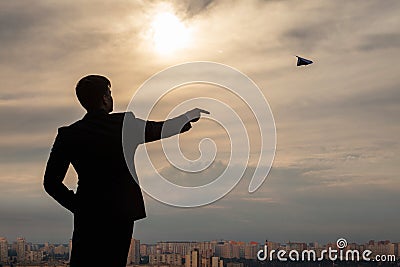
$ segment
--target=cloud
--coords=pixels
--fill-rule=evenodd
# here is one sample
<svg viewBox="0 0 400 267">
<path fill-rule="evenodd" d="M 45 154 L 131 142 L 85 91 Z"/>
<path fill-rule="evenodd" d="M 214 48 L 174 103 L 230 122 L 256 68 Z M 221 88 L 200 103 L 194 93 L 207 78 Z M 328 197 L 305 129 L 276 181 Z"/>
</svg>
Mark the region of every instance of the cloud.
<svg viewBox="0 0 400 267">
<path fill-rule="evenodd" d="M 272 198 L 266 197 L 253 198 L 249 197 L 245 197 L 241 199 L 244 201 L 257 202 L 258 202 L 266 204 L 272 203 L 272 204 L 280 202 L 277 200 Z"/>
<path fill-rule="evenodd" d="M 71 216 L 45 194 L 41 186 L 44 165 L 57 128 L 82 118 L 84 112 L 74 97 L 74 87 L 79 78 L 88 73 L 99 73 L 111 77 L 117 110 L 124 110 L 136 88 L 153 74 L 168 66 L 194 60 L 217 61 L 237 68 L 256 82 L 267 98 L 272 109 L 277 127 L 277 153 L 271 173 L 258 191 L 251 195 L 246 192 L 254 166 L 249 167 L 239 185 L 225 197 L 209 206 L 193 209 L 180 209 L 163 205 L 146 196 L 150 218 L 137 223 L 135 236 L 143 240 L 194 239 L 203 240 L 219 238 L 258 240 L 264 236 L 272 240 L 336 240 L 337 235 L 348 235 L 352 240 L 381 239 L 400 239 L 396 231 L 398 192 L 399 129 L 398 124 L 399 82 L 397 66 L 400 58 L 395 48 L 399 46 L 397 0 L 383 5 L 378 1 L 347 2 L 295 1 L 203 1 L 170 2 L 185 23 L 194 30 L 192 46 L 165 57 L 155 54 L 145 33 L 159 2 L 123 1 L 85 3 L 40 1 L 27 7 L 25 2 L 8 1 L 0 3 L 0 50 L 2 90 L 0 94 L 1 156 L 0 193 L 2 205 L 0 212 L 0 229 L 8 236 L 24 235 L 30 240 L 68 240 L 71 230 Z M 228 147 L 224 131 L 205 121 L 182 138 L 184 152 L 193 157 L 198 157 L 197 140 L 205 136 L 214 137 L 222 153 L 215 164 L 204 173 L 193 177 L 166 166 L 162 160 L 160 146 L 151 147 L 163 173 L 178 184 L 195 185 L 208 182 L 223 172 Z M 234 106 L 241 115 L 249 115 L 242 106 L 219 90 L 202 87 L 197 91 L 190 86 L 166 98 L 159 110 L 161 114 L 179 100 L 202 92 L 223 99 Z M 306 68 L 296 68 L 294 53 L 311 57 L 316 63 Z M 254 135 L 254 122 L 249 128 L 256 153 L 259 140 Z M 76 186 L 76 175 L 71 171 L 66 181 L 71 186 Z"/>
<path fill-rule="evenodd" d="M 359 44 L 360 49 L 367 51 L 367 52 L 370 51 L 378 49 L 395 49 L 399 47 L 400 43 L 400 34 L 396 33 L 379 33 L 377 34 L 372 34 L 364 37 L 363 41 Z"/>
<path fill-rule="evenodd" d="M 201 1 L 193 0 L 189 0 L 187 4 L 187 12 L 190 14 L 195 15 L 203 11 L 209 7 L 213 2 L 213 0 L 199 0 Z"/>
<path fill-rule="evenodd" d="M 397 196 L 396 189 L 377 183 L 368 183 L 361 176 L 359 181 L 352 176 L 339 178 L 333 173 L 329 176 L 321 178 L 318 172 L 297 168 L 273 168 L 267 180 L 257 192 L 249 195 L 247 188 L 252 170 L 248 171 L 237 187 L 222 199 L 207 206 L 192 209 L 176 208 L 158 203 L 150 198 L 146 198 L 149 217 L 136 225 L 135 235 L 144 241 L 153 242 L 157 240 L 170 240 L 174 238 L 180 240 L 207 240 L 219 238 L 242 240 L 246 241 L 253 240 L 261 241 L 265 239 L 280 241 L 290 240 L 327 242 L 335 239 L 339 235 L 344 235 L 356 242 L 365 242 L 370 237 L 377 238 L 381 235 L 393 239 L 398 238 L 389 230 L 383 231 L 378 221 L 378 216 L 388 216 L 393 219 L 397 216 L 391 212 L 395 208 Z M 372 220 L 373 222 L 361 228 L 357 228 L 361 221 Z M 377 215 L 373 218 L 369 215 L 372 211 Z M 366 238 L 365 231 L 369 233 Z M 186 179 L 190 179 L 189 173 Z"/>
</svg>

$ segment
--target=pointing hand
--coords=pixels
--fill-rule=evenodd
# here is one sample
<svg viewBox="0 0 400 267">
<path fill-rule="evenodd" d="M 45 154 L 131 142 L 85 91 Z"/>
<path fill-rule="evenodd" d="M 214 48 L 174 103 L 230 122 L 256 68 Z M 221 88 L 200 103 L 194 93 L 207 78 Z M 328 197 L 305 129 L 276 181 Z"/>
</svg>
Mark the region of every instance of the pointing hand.
<svg viewBox="0 0 400 267">
<path fill-rule="evenodd" d="M 206 110 L 197 108 L 190 110 L 185 113 L 186 117 L 191 121 L 189 122 L 195 122 L 199 120 L 201 116 L 201 113 L 208 114 L 210 114 L 210 112 Z"/>
</svg>

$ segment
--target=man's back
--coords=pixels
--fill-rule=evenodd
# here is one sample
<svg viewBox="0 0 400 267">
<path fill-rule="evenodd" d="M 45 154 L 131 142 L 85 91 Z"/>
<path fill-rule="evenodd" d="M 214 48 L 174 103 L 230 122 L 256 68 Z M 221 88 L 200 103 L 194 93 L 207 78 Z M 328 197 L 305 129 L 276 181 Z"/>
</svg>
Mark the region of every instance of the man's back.
<svg viewBox="0 0 400 267">
<path fill-rule="evenodd" d="M 59 166 L 71 163 L 78 174 L 78 188 L 76 194 L 70 199 L 66 199 L 65 202 L 72 201 L 71 205 L 73 213 L 82 212 L 86 214 L 94 214 L 102 213 L 106 215 L 127 217 L 134 220 L 144 218 L 146 215 L 141 190 L 127 168 L 124 156 L 122 142 L 122 128 L 125 113 L 118 113 L 108 114 L 102 110 L 86 113 L 84 118 L 69 126 L 60 128 L 52 150 L 51 155 L 46 171 L 45 178 L 54 176 L 55 174 L 52 170 L 64 169 Z M 57 160 L 51 161 L 52 157 Z"/>
</svg>

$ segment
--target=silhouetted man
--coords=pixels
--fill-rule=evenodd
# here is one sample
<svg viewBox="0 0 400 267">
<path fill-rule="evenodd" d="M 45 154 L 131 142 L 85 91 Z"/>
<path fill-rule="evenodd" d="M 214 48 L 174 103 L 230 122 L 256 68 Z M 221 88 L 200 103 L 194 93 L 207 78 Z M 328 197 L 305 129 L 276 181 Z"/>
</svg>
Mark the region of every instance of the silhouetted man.
<svg viewBox="0 0 400 267">
<path fill-rule="evenodd" d="M 110 81 L 105 77 L 97 75 L 90 75 L 81 79 L 76 85 L 76 94 L 81 105 L 87 110 L 87 114 L 80 120 L 68 126 L 59 128 L 57 135 L 48 160 L 44 177 L 44 187 L 47 193 L 63 206 L 74 214 L 74 227 L 72 241 L 71 267 L 87 267 L 91 266 L 122 267 L 126 265 L 127 256 L 133 231 L 134 221 L 146 217 L 145 207 L 141 190 L 138 184 L 134 181 L 135 171 L 131 175 L 125 160 L 122 141 L 122 130 L 124 118 L 129 128 L 129 132 L 123 134 L 132 134 L 133 138 L 129 140 L 130 149 L 134 152 L 139 144 L 157 140 L 187 131 L 191 128 L 191 122 L 197 121 L 205 110 L 195 109 L 175 118 L 161 122 L 147 121 L 135 118 L 132 112 L 122 113 L 110 113 L 113 109 L 113 100 L 110 89 L 111 85 Z M 76 194 L 62 183 L 71 162 L 78 175 L 78 185 Z"/>
</svg>

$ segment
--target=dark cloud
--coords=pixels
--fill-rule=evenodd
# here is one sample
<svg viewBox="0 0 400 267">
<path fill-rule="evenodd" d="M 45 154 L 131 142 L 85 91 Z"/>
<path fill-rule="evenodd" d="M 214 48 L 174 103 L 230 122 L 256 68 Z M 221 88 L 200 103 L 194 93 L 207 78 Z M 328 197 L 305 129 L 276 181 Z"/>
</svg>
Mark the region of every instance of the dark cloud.
<svg viewBox="0 0 400 267">
<path fill-rule="evenodd" d="M 56 6 L 46 5 L 39 1 L 34 4 L 18 2 L 5 2 L 1 3 L 0 16 L 0 38 L 3 48 L 1 51 L 4 52 L 4 48 L 7 48 L 8 45 L 14 45 L 19 42 L 23 42 L 29 40 L 36 33 L 38 33 L 38 29 L 43 28 L 46 24 L 50 24 L 54 17 L 51 15 L 60 10 Z"/>
<path fill-rule="evenodd" d="M 388 49 L 398 49 L 399 46 L 400 48 L 400 35 L 396 32 L 392 33 L 384 33 L 370 34 L 366 36 L 360 40 L 359 48 L 367 52 L 374 50 L 379 50 L 379 49 L 383 50 Z M 366 63 L 370 62 L 369 61 L 368 58 L 365 59 Z"/>
<path fill-rule="evenodd" d="M 192 15 L 195 15 L 205 10 L 214 0 L 189 0 L 187 6 L 187 12 Z"/>
<path fill-rule="evenodd" d="M 75 107 L 71 106 L 64 106 L 60 105 L 57 107 L 51 104 L 46 105 L 46 100 L 38 98 L 32 100 L 36 104 L 25 103 L 28 106 L 0 107 L 0 111 L 2 115 L 0 118 L 0 122 L 4 127 L 2 130 L 2 134 L 27 133 L 31 134 L 44 133 L 51 131 L 56 131 L 57 128 L 79 119 L 83 117 L 84 113 L 83 109 L 78 106 L 77 103 Z M 36 105 L 39 103 L 43 105 Z"/>
<path fill-rule="evenodd" d="M 286 32 L 281 36 L 281 40 L 285 43 L 286 46 L 291 48 L 296 53 L 309 53 L 316 50 L 323 43 L 330 40 L 334 26 L 334 21 L 329 18 L 327 22 L 326 19 L 324 21 L 312 22 L 302 22 L 303 27 L 298 27 L 291 29 Z"/>
<path fill-rule="evenodd" d="M 35 162 L 39 163 L 43 163 L 48 157 L 52 143 L 49 143 L 48 146 L 43 146 L 35 147 L 35 145 L 29 144 L 31 145 L 19 146 L 15 145 L 11 146 L 0 146 L 2 152 L 0 156 L 0 164 L 5 164 L 9 163 L 9 164 L 17 162 L 21 164 Z"/>
<path fill-rule="evenodd" d="M 389 86 L 380 88 L 378 93 L 375 88 L 371 89 L 359 90 L 350 91 L 348 96 L 336 96 L 334 93 L 330 99 L 320 98 L 317 96 L 310 96 L 310 98 L 300 101 L 296 101 L 287 109 L 292 111 L 294 116 L 306 116 L 309 121 L 318 118 L 323 119 L 336 117 L 341 118 L 343 122 L 348 121 L 361 120 L 367 122 L 371 122 L 376 121 L 377 124 L 391 125 L 387 123 L 394 123 L 399 120 L 396 115 L 399 110 L 400 93 L 396 86 L 387 85 Z M 318 110 L 318 113 L 314 113 L 313 110 Z M 350 87 L 348 90 L 352 90 Z"/>
<path fill-rule="evenodd" d="M 297 12 L 292 19 L 294 23 L 284 31 L 280 38 L 284 42 L 286 46 L 301 52 L 312 52 L 319 48 L 329 49 L 333 53 L 342 53 L 360 49 L 366 51 L 380 48 L 381 49 L 394 48 L 398 46 L 399 40 L 397 32 L 377 33 L 380 29 L 378 25 L 384 21 L 395 12 L 398 2 L 394 1 L 383 9 L 380 9 L 379 4 L 375 1 L 364 1 L 362 2 L 348 2 L 338 5 L 331 3 L 325 3 L 322 5 L 318 5 L 314 2 L 310 2 L 309 5 L 301 5 L 297 4 L 292 7 Z M 353 35 L 348 35 L 348 31 L 353 31 Z M 381 12 L 375 12 L 379 8 Z M 388 25 L 393 24 L 389 20 Z"/>
<path fill-rule="evenodd" d="M 83 110 L 77 108 L 46 106 L 46 101 L 39 100 L 31 100 L 36 102 L 40 101 L 44 105 L 33 107 L 9 107 L 5 106 L 0 108 L 2 115 L 0 118 L 0 122 L 3 126 L 2 131 L 0 135 L 2 139 L 0 145 L 2 152 L 0 158 L 0 162 L 5 163 L 16 163 L 25 164 L 29 162 L 44 162 L 47 158 L 49 152 L 57 132 L 57 128 L 71 123 L 75 120 L 80 119 L 83 114 Z"/>
<path fill-rule="evenodd" d="M 0 53 L 0 60 L 8 63 L 3 68 L 12 69 L 22 72 L 31 72 L 55 70 L 73 65 L 80 65 L 84 57 L 94 63 L 103 62 L 112 49 L 103 50 L 104 47 L 112 47 L 115 42 L 123 43 L 130 36 L 137 34 L 139 24 L 130 23 L 130 9 L 136 12 L 141 9 L 139 4 L 115 1 L 111 3 L 107 2 L 87 2 L 77 5 L 73 3 L 62 2 L 57 5 L 44 1 L 40 1 L 28 7 L 25 2 L 14 2 L 14 4 L 3 4 L 7 7 L 1 9 L 0 39 L 2 46 Z M 119 29 L 112 27 L 113 23 L 121 25 Z M 111 8 L 114 12 L 110 13 Z"/>
</svg>

